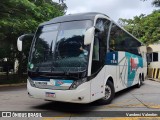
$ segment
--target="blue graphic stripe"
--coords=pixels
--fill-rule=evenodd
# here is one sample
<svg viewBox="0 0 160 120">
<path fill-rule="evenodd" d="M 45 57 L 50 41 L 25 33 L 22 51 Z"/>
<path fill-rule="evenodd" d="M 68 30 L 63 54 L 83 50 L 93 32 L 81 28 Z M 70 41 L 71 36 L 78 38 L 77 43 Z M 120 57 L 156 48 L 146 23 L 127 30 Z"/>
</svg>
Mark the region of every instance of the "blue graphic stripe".
<svg viewBox="0 0 160 120">
<path fill-rule="evenodd" d="M 118 52 L 109 52 L 108 54 L 107 52 L 106 59 L 106 63 L 105 61 L 106 65 L 118 65 Z"/>
<path fill-rule="evenodd" d="M 140 57 L 136 55 L 126 52 L 125 55 L 127 57 L 128 61 L 128 84 L 127 82 L 128 87 L 132 85 L 135 78 L 136 73 L 138 68 L 141 67 L 143 67 L 143 61 L 142 57 Z M 137 62 L 139 63 L 136 63 Z"/>
<path fill-rule="evenodd" d="M 118 65 L 126 58 L 127 61 L 126 61 L 128 64 L 128 73 L 126 74 L 128 79 L 127 80 L 127 85 L 128 87 L 132 85 L 136 75 L 137 69 L 141 67 L 142 69 L 143 65 L 143 61 L 142 57 L 139 56 L 131 53 L 125 52 L 124 52 L 125 54 L 121 60 L 119 60 L 118 51 L 116 52 L 111 52 L 107 53 L 106 58 L 106 65 Z M 120 61 L 119 63 L 117 62 Z"/>
</svg>

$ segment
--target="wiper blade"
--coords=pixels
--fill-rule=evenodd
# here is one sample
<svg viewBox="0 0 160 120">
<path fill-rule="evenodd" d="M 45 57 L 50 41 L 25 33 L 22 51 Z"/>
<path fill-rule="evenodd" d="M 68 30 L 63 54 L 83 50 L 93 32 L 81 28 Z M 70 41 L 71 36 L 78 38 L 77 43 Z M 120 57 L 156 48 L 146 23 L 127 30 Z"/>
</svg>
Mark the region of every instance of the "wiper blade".
<svg viewBox="0 0 160 120">
<path fill-rule="evenodd" d="M 70 76 L 74 74 L 78 75 L 76 76 L 78 77 L 74 77 L 79 79 L 84 76 L 86 75 L 84 75 L 86 72 L 86 70 L 82 70 L 84 71 L 69 71 L 65 72 L 65 75 Z"/>
</svg>

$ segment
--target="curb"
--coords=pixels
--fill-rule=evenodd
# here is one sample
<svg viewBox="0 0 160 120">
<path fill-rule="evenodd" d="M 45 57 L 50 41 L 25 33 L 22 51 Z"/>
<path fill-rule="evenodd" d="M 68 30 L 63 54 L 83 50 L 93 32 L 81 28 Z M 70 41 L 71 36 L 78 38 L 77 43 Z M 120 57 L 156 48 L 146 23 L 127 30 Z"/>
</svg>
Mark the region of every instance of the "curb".
<svg viewBox="0 0 160 120">
<path fill-rule="evenodd" d="M 8 84 L 0 85 L 0 87 L 15 87 L 20 86 L 27 85 L 27 83 L 19 83 L 15 84 Z"/>
</svg>

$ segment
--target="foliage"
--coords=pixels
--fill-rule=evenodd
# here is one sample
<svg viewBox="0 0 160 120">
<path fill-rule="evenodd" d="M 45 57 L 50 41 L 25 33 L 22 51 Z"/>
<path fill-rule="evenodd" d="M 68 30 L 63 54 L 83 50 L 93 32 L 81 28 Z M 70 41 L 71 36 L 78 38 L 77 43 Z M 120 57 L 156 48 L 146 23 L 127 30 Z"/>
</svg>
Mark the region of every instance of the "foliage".
<svg viewBox="0 0 160 120">
<path fill-rule="evenodd" d="M 151 14 L 146 16 L 143 14 L 139 15 L 141 16 L 136 16 L 132 19 L 124 19 L 120 18 L 119 20 L 119 24 L 123 27 L 128 31 L 138 38 L 143 42 L 147 44 L 149 44 L 157 42 L 160 40 L 160 21 L 159 23 L 160 19 L 160 10 L 156 10 L 158 11 L 155 11 Z"/>
<path fill-rule="evenodd" d="M 67 8 L 64 2 L 62 6 L 62 4 L 56 3 L 51 0 L 4 0 L 0 2 L 0 60 L 4 58 L 8 58 L 8 60 L 14 61 L 15 57 L 16 58 L 20 59 L 21 55 L 18 54 L 20 54 L 17 50 L 17 40 L 18 36 L 19 36 L 26 33 L 33 33 L 35 32 L 38 25 L 43 22 L 51 19 L 58 16 L 64 15 Z M 28 56 L 28 51 L 25 50 L 22 56 Z M 24 57 L 25 61 L 28 60 Z"/>
<path fill-rule="evenodd" d="M 152 5 L 156 7 L 160 7 L 160 0 L 152 0 Z M 144 1 L 148 1 L 146 0 L 141 0 Z"/>
<path fill-rule="evenodd" d="M 152 4 L 157 7 L 160 7 L 160 0 L 153 0 Z"/>
</svg>

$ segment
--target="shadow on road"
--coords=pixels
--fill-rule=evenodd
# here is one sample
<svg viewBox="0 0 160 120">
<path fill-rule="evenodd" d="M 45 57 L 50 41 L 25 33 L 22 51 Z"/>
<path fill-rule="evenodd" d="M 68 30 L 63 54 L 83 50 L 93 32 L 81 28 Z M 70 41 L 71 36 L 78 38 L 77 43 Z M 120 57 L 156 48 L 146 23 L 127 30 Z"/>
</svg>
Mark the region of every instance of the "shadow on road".
<svg viewBox="0 0 160 120">
<path fill-rule="evenodd" d="M 26 89 L 27 89 L 27 85 L 19 85 L 15 86 L 6 86 L 0 87 L 0 92 L 4 92 L 15 91 L 20 91 Z"/>
<path fill-rule="evenodd" d="M 56 102 L 48 102 L 44 104 L 40 104 L 42 105 L 32 107 L 32 108 L 40 110 L 44 110 L 64 113 L 74 113 L 78 114 L 81 113 L 79 114 L 87 113 L 92 111 L 96 111 L 99 108 L 105 105 L 102 105 L 98 104 L 97 100 L 96 102 L 94 102 L 87 104 L 78 104 L 72 103 Z M 131 87 L 127 89 L 121 91 L 115 94 L 115 98 L 113 99 L 119 99 L 117 98 L 121 97 L 126 94 L 138 88 L 135 88 L 134 86 L 132 87 Z"/>
<path fill-rule="evenodd" d="M 95 108 L 96 110 L 96 106 L 95 102 L 87 104 L 81 104 L 71 103 L 57 102 L 46 102 L 48 103 L 37 106 L 32 107 L 34 108 L 44 110 L 54 111 L 61 112 L 68 112 L 66 113 L 74 112 L 78 112 L 76 113 L 80 112 L 93 111 Z"/>
<path fill-rule="evenodd" d="M 116 93 L 114 99 L 118 99 L 118 98 L 123 96 L 124 95 L 128 93 L 130 93 L 136 89 L 142 89 L 140 88 L 135 87 L 137 86 L 133 86 L 128 88 L 127 88 Z M 145 86 L 144 82 L 143 85 L 141 86 L 142 88 L 144 84 Z"/>
</svg>

